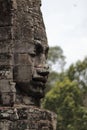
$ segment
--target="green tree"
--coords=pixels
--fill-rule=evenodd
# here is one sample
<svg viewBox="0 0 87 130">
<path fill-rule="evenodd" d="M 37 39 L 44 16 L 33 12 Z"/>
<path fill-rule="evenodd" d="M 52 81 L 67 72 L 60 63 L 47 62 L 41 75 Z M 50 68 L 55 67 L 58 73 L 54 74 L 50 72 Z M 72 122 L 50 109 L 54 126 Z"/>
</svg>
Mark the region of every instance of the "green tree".
<svg viewBox="0 0 87 130">
<path fill-rule="evenodd" d="M 46 85 L 46 92 L 48 92 L 54 85 L 57 80 L 58 82 L 58 78 L 60 81 L 60 76 L 62 79 L 63 74 L 64 66 L 66 62 L 65 61 L 65 56 L 63 54 L 63 50 L 58 46 L 54 46 L 56 47 L 51 47 L 49 48 L 48 59 L 47 61 L 50 67 L 50 73 L 48 79 L 48 81 Z M 55 67 L 56 65 L 56 69 L 54 69 Z"/>
<path fill-rule="evenodd" d="M 86 126 L 87 124 L 87 109 L 86 111 L 83 105 L 83 94 L 81 90 L 78 86 L 79 86 L 78 82 L 74 81 L 71 81 L 67 78 L 66 77 L 63 81 L 57 82 L 53 88 L 47 93 L 43 103 L 43 107 L 52 111 L 56 112 L 58 116 L 57 120 L 58 122 L 57 126 L 57 130 L 87 130 Z M 83 122 L 83 125 L 80 124 L 82 124 L 81 121 Z"/>
<path fill-rule="evenodd" d="M 78 61 L 74 64 L 71 65 L 67 71 L 67 75 L 71 81 L 75 80 L 79 82 L 79 87 L 82 88 L 87 91 L 87 58 L 86 58 L 82 61 Z"/>
<path fill-rule="evenodd" d="M 81 87 L 84 94 L 84 96 L 83 101 L 85 106 L 87 106 L 87 57 L 86 59 L 85 57 L 83 61 L 78 61 L 74 64 L 71 65 L 67 71 L 67 75 L 71 81 L 77 81 L 79 85 L 80 89 Z"/>
<path fill-rule="evenodd" d="M 63 71 L 65 63 L 66 63 L 65 60 L 65 56 L 63 54 L 63 50 L 58 46 L 54 46 L 56 47 L 51 47 L 49 48 L 48 59 L 48 63 L 52 71 L 53 71 L 55 65 L 56 69 L 57 67 L 56 71 L 59 72 Z"/>
<path fill-rule="evenodd" d="M 63 52 L 61 48 L 53 48 L 49 51 L 48 60 L 49 65 L 50 63 L 51 68 L 51 72 L 49 77 L 47 86 L 50 88 L 43 102 L 43 107 L 52 111 L 56 112 L 58 116 L 57 120 L 58 122 L 57 126 L 57 130 L 87 130 L 87 109 L 84 105 L 83 103 L 84 97 L 84 93 L 86 96 L 87 92 L 87 58 L 86 58 L 82 61 L 78 61 L 74 64 L 71 65 L 68 70 L 64 71 L 65 57 L 64 55 L 63 57 Z M 59 64 L 60 66 L 60 71 L 58 70 L 54 71 L 53 68 L 54 67 L 53 64 L 54 64 L 58 67 Z M 59 49 L 61 51 L 56 51 L 56 49 L 58 50 Z M 60 62 L 61 61 L 63 62 Z M 86 97 L 87 99 L 87 96 Z"/>
</svg>

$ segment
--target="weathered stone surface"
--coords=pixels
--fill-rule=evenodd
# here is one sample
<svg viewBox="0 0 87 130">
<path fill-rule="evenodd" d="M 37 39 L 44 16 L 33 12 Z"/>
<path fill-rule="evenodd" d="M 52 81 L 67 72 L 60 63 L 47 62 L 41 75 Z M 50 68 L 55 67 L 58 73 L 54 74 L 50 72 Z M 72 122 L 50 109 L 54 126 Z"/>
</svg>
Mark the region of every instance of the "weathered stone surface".
<svg viewBox="0 0 87 130">
<path fill-rule="evenodd" d="M 56 129 L 55 125 L 56 127 L 56 117 L 55 113 L 50 112 L 46 110 L 41 109 L 34 107 L 30 106 L 32 107 L 21 106 L 20 107 L 8 108 L 4 107 L 6 108 L 0 108 L 0 125 L 1 129 L 0 130 L 56 130 L 55 127 Z"/>
<path fill-rule="evenodd" d="M 10 81 L 3 79 L 1 79 L 0 82 L 0 106 L 13 106 L 13 105 L 15 101 L 16 95 L 15 97 L 16 94 L 15 83 L 9 80 Z"/>
<path fill-rule="evenodd" d="M 12 6 L 11 0 L 0 0 L 0 28 L 1 26 L 0 31 L 3 26 L 4 28 L 7 27 L 11 26 L 11 4 Z M 3 38 L 4 38 L 4 37 L 3 36 Z"/>
<path fill-rule="evenodd" d="M 12 10 L 11 12 L 12 6 L 12 2 L 9 0 L 0 0 L 0 106 L 10 106 L 14 105 L 15 99 L 16 98 L 15 93 L 16 95 L 15 83 L 13 81 L 13 58 L 12 47 L 13 49 L 12 44 L 13 46 L 12 37 L 13 33 L 12 32 Z"/>
<path fill-rule="evenodd" d="M 40 8 L 41 4 L 41 0 L 0 0 L 0 130 L 56 130 L 56 116 L 55 114 L 45 110 L 37 108 L 36 106 L 40 107 L 40 99 L 44 97 L 44 92 L 45 86 L 47 79 L 49 73 L 47 63 L 46 65 L 46 60 L 48 51 L 48 47 L 46 34 L 42 14 Z"/>
<path fill-rule="evenodd" d="M 14 104 L 18 103 L 17 102 L 17 94 L 21 93 L 20 97 L 23 98 L 25 94 L 29 99 L 32 98 L 34 102 L 35 100 L 35 105 L 40 104 L 40 99 L 45 96 L 44 95 L 45 83 L 46 83 L 49 71 L 48 72 L 48 67 L 46 64 L 46 60 L 48 49 L 47 39 L 43 20 L 41 10 L 40 11 L 41 1 L 39 0 L 0 0 L 0 50 L 0 79 L 9 80 L 6 82 L 12 81 L 10 82 L 15 82 L 14 90 L 16 87 L 16 94 L 15 92 L 16 101 L 14 101 Z M 1 83 L 0 87 L 1 89 L 4 85 L 5 87 L 5 81 L 3 86 Z M 8 86 L 6 89 L 6 90 L 8 94 Z M 7 83 L 7 87 L 9 83 Z M 9 88 L 9 92 L 10 94 L 10 90 Z M 25 102 L 21 102 L 19 103 L 23 103 Z M 3 97 L 2 100 L 4 100 Z M 37 104 L 36 102 L 37 99 Z"/>
<path fill-rule="evenodd" d="M 21 91 L 21 95 L 20 95 L 22 98 L 22 93 L 24 93 L 29 97 L 35 98 L 36 101 L 37 99 L 37 104 L 39 104 L 41 98 L 44 97 L 44 92 L 45 86 L 44 88 L 47 78 L 49 72 L 46 63 L 46 57 L 48 49 L 47 39 L 45 29 L 43 20 L 41 10 L 40 11 L 41 1 L 39 0 L 17 0 L 18 1 L 13 2 L 12 8 L 13 6 L 12 15 L 12 32 L 14 48 L 13 54 L 14 56 L 13 75 L 13 80 L 16 84 L 16 90 L 17 92 Z M 22 101 L 21 103 L 23 103 Z M 35 104 L 36 106 L 36 103 Z"/>
</svg>

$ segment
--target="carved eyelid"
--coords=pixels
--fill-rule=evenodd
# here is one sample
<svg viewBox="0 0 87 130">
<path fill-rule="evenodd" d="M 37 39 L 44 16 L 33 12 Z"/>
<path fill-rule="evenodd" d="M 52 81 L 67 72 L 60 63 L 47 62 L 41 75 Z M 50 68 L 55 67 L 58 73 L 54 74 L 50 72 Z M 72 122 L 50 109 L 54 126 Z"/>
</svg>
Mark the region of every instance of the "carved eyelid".
<svg viewBox="0 0 87 130">
<path fill-rule="evenodd" d="M 34 57 L 36 54 L 35 52 L 31 52 L 28 54 Z"/>
<path fill-rule="evenodd" d="M 35 48 L 31 50 L 30 50 L 28 54 L 34 57 L 36 55 L 36 51 Z"/>
</svg>

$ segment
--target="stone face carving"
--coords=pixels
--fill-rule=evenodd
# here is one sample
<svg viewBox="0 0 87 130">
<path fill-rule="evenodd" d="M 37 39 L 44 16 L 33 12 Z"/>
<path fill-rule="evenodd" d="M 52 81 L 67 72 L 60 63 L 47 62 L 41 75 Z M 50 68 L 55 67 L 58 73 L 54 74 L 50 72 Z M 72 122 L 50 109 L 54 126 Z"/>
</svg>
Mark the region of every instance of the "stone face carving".
<svg viewBox="0 0 87 130">
<path fill-rule="evenodd" d="M 40 103 L 40 99 L 45 96 L 44 95 L 45 84 L 47 80 L 48 73 L 49 73 L 47 64 L 46 63 L 46 59 L 48 51 L 48 47 L 46 34 L 43 20 L 40 8 L 41 4 L 41 1 L 39 0 L 0 0 L 0 10 L 1 8 L 0 15 L 0 79 L 1 77 L 0 86 L 0 93 L 1 99 L 0 104 L 8 106 L 12 104 L 24 104 L 31 105 L 29 104 L 39 105 Z M 4 99 L 3 94 L 4 96 L 6 92 L 7 101 L 5 103 Z M 12 97 L 8 97 L 8 93 L 12 93 L 10 94 L 14 98 L 10 99 Z M 6 89 L 1 89 L 4 88 Z"/>
<path fill-rule="evenodd" d="M 49 73 L 47 63 L 46 65 L 46 60 L 48 51 L 48 47 L 46 34 L 43 20 L 40 8 L 41 4 L 41 0 L 0 0 L 0 130 L 56 130 L 56 114 L 53 113 L 39 108 L 36 106 L 40 106 L 40 99 L 44 97 L 44 93 L 45 85 Z"/>
<path fill-rule="evenodd" d="M 14 81 L 16 84 L 16 90 L 20 92 L 20 94 L 18 93 L 19 96 L 21 93 L 21 98 L 23 94 L 29 97 L 31 97 L 31 103 L 30 102 L 28 103 L 27 101 L 27 104 L 33 104 L 33 103 L 39 105 L 39 101 L 44 95 L 44 88 L 47 78 L 49 71 L 48 73 L 48 68 L 46 64 L 46 57 L 48 49 L 47 40 L 44 25 L 40 8 L 41 3 L 40 0 L 35 0 L 31 1 L 27 0 L 17 0 L 15 6 L 15 2 L 14 4 L 14 8 L 16 5 L 16 8 L 14 12 L 13 10 L 13 28 L 14 46 L 14 60 L 13 77 Z M 19 101 L 16 103 L 20 102 L 26 104 L 26 103 L 24 99 L 24 97 L 22 101 Z"/>
</svg>

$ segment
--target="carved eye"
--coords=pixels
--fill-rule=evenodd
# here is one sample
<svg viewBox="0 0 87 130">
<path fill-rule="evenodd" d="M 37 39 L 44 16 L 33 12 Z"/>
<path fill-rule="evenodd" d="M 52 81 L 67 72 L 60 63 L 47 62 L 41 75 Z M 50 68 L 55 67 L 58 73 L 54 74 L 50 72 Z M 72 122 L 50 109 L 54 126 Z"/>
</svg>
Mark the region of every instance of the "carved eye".
<svg viewBox="0 0 87 130">
<path fill-rule="evenodd" d="M 29 55 L 33 57 L 37 56 L 36 55 L 36 50 L 32 50 L 34 51 L 29 52 Z"/>
<path fill-rule="evenodd" d="M 36 54 L 38 55 L 42 53 L 43 53 L 43 47 L 39 44 L 37 44 L 36 47 Z"/>
<path fill-rule="evenodd" d="M 28 54 L 31 55 L 29 56 L 35 57 L 36 55 L 37 54 L 33 52 Z"/>
</svg>

